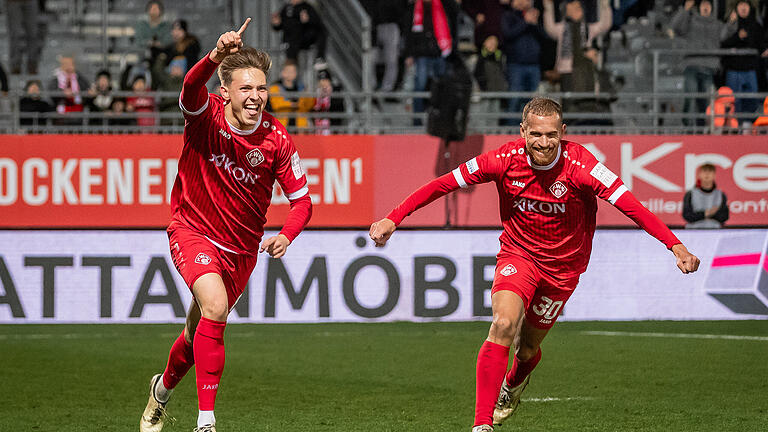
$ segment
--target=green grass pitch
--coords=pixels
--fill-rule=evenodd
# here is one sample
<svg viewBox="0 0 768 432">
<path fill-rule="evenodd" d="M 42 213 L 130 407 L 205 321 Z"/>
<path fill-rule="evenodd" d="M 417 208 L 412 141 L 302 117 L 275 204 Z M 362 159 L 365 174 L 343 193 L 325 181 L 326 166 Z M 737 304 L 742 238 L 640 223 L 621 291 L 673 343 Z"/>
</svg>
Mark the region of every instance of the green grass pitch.
<svg viewBox="0 0 768 432">
<path fill-rule="evenodd" d="M 218 429 L 223 432 L 250 431 L 470 431 L 474 407 L 475 355 L 487 332 L 488 322 L 469 323 L 421 323 L 278 325 L 230 325 L 226 335 L 226 366 L 217 403 Z M 543 344 L 543 358 L 523 396 L 520 411 L 498 431 L 768 431 L 768 320 L 729 322 L 589 322 L 557 324 Z M 149 377 L 163 369 L 170 344 L 182 327 L 178 325 L 1 325 L 0 330 L 0 431 L 135 431 L 146 401 Z M 166 431 L 192 431 L 197 416 L 193 370 L 176 390 L 168 410 L 178 421 Z M 759 336 L 749 339 L 593 335 L 588 331 L 639 332 Z"/>
</svg>

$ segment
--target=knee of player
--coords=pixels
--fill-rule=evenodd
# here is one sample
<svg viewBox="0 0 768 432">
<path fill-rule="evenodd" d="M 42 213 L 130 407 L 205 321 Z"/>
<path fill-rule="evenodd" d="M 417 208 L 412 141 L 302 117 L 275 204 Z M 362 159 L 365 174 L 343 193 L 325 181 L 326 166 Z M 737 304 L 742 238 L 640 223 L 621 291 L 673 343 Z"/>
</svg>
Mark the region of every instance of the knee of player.
<svg viewBox="0 0 768 432">
<path fill-rule="evenodd" d="M 499 314 L 495 314 L 492 322 L 492 326 L 496 332 L 504 335 L 509 337 L 513 337 L 515 335 L 517 327 L 517 323 L 509 317 Z"/>
<path fill-rule="evenodd" d="M 201 307 L 202 316 L 208 319 L 219 321 L 225 321 L 228 314 L 228 306 L 226 301 L 213 301 L 206 304 Z"/>
</svg>

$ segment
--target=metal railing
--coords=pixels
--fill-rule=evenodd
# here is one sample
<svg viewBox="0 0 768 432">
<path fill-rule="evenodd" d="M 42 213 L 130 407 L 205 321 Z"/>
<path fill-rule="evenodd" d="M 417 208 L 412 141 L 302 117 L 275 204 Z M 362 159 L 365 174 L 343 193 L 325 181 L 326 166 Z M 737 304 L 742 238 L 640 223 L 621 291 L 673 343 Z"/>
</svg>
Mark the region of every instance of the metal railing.
<svg viewBox="0 0 768 432">
<path fill-rule="evenodd" d="M 706 134 L 729 133 L 767 133 L 768 128 L 752 128 L 751 123 L 760 113 L 736 113 L 734 117 L 740 126 L 734 129 L 715 127 L 715 113 L 654 112 L 655 100 L 671 101 L 681 106 L 685 98 L 703 98 L 711 105 L 716 97 L 714 93 L 682 93 L 678 94 L 632 93 L 605 94 L 583 93 L 552 93 L 547 95 L 577 108 L 564 112 L 564 119 L 570 133 L 609 134 Z M 120 113 L 91 111 L 60 113 L 54 111 L 48 113 L 20 112 L 19 100 L 23 92 L 13 91 L 0 106 L 7 107 L 0 111 L 0 133 L 22 134 L 29 133 L 75 133 L 98 134 L 143 133 L 179 133 L 183 131 L 184 119 L 175 104 L 178 98 L 177 92 L 147 92 L 136 94 L 129 92 L 111 92 L 116 99 L 137 96 L 154 98 L 156 107 L 165 102 L 169 110 L 161 112 Z M 273 113 L 276 117 L 288 119 L 307 118 L 309 126 L 304 128 L 289 126 L 289 133 L 378 134 L 424 134 L 425 126 L 415 125 L 415 120 L 426 123 L 427 113 L 413 113 L 412 102 L 416 97 L 429 98 L 428 92 L 338 92 L 333 97 L 344 99 L 345 112 L 287 112 Z M 519 92 L 475 92 L 472 97 L 468 127 L 468 134 L 518 134 L 521 113 L 502 110 L 503 103 L 513 98 L 529 98 L 539 94 Z M 594 102 L 602 102 L 604 106 L 620 104 L 632 106 L 630 110 L 579 111 L 578 105 L 586 101 L 590 106 Z M 735 98 L 764 100 L 768 93 L 735 93 Z M 329 126 L 315 126 L 314 119 L 334 119 L 342 124 Z M 292 92 L 279 95 L 286 98 L 315 97 L 314 93 Z M 64 96 L 59 92 L 44 92 L 43 99 Z M 661 118 L 661 125 L 655 122 Z"/>
</svg>

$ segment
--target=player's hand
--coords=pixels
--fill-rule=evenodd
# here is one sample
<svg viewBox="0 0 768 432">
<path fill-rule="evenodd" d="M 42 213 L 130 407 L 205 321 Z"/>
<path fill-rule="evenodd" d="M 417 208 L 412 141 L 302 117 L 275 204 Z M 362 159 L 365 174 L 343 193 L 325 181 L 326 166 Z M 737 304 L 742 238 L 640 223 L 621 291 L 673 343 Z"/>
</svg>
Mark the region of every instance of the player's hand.
<svg viewBox="0 0 768 432">
<path fill-rule="evenodd" d="M 369 231 L 369 236 L 374 242 L 377 247 L 383 247 L 394 232 L 397 228 L 394 222 L 387 218 L 381 220 L 372 224 Z"/>
<path fill-rule="evenodd" d="M 695 272 L 698 269 L 700 262 L 699 258 L 689 252 L 686 247 L 682 244 L 678 244 L 672 247 L 672 251 L 677 259 L 677 266 L 681 271 L 682 273 L 686 274 Z"/>
<path fill-rule="evenodd" d="M 230 31 L 222 34 L 217 41 L 216 49 L 211 52 L 210 59 L 215 62 L 219 63 L 224 60 L 227 56 L 238 52 L 243 45 L 242 39 L 242 35 L 252 18 L 248 17 L 238 31 Z"/>
<path fill-rule="evenodd" d="M 287 248 L 291 242 L 286 236 L 282 234 L 278 234 L 278 235 L 270 238 L 262 242 L 259 252 L 266 252 L 272 257 L 277 259 L 282 257 L 286 252 Z"/>
</svg>

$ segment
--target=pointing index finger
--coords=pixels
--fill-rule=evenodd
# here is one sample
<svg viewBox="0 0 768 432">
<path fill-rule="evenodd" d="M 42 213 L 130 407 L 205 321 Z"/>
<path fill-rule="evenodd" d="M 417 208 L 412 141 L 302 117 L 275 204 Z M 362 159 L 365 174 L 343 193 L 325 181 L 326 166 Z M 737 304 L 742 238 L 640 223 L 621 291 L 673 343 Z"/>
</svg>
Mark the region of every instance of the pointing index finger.
<svg viewBox="0 0 768 432">
<path fill-rule="evenodd" d="M 244 32 L 251 20 L 251 19 L 249 16 L 245 21 L 241 27 L 237 32 L 238 35 L 242 35 L 243 31 Z"/>
</svg>

